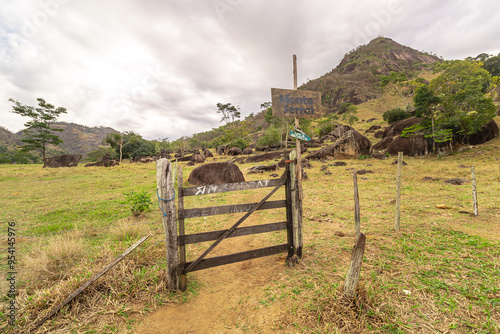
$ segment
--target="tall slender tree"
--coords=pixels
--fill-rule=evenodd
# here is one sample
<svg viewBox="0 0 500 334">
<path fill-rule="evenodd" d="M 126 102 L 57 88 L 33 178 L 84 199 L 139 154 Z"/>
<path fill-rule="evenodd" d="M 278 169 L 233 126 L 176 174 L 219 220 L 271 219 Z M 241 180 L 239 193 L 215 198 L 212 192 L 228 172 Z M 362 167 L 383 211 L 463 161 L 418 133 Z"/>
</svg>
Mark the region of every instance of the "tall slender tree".
<svg viewBox="0 0 500 334">
<path fill-rule="evenodd" d="M 12 112 L 31 119 L 31 120 L 25 123 L 24 138 L 20 140 L 25 143 L 22 147 L 22 151 L 27 152 L 35 150 L 41 152 L 43 161 L 46 162 L 46 153 L 48 144 L 57 146 L 64 142 L 53 132 L 63 131 L 63 129 L 56 129 L 51 127 L 52 123 L 56 121 L 60 114 L 67 113 L 66 109 L 62 107 L 55 108 L 55 106 L 46 102 L 43 98 L 38 98 L 38 107 L 23 105 L 18 101 L 11 98 L 8 100 L 14 103 Z"/>
</svg>

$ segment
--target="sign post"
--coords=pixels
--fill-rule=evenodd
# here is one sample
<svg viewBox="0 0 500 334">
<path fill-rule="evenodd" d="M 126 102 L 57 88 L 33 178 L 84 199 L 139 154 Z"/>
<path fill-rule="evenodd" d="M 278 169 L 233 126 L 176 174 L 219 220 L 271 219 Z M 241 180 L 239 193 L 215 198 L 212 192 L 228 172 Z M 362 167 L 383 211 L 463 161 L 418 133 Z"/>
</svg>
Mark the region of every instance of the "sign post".
<svg viewBox="0 0 500 334">
<path fill-rule="evenodd" d="M 294 131 L 290 131 L 290 136 L 296 138 L 296 172 L 299 206 L 298 210 L 300 217 L 296 217 L 300 226 L 302 221 L 302 207 L 301 203 L 303 198 L 302 184 L 301 147 L 301 140 L 307 141 L 311 139 L 299 128 L 299 118 L 322 118 L 321 92 L 311 91 L 297 90 L 297 57 L 293 54 L 293 70 L 294 90 L 285 89 L 271 88 L 273 116 L 280 117 L 295 118 L 295 127 Z M 302 241 L 299 239 L 298 257 L 302 256 Z"/>
</svg>

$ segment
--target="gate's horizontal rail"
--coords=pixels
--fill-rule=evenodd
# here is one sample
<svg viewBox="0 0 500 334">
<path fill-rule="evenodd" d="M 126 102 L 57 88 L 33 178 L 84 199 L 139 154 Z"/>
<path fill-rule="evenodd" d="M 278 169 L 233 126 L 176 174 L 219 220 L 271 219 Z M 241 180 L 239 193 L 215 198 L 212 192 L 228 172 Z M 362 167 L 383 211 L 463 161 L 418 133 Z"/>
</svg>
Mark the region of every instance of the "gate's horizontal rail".
<svg viewBox="0 0 500 334">
<path fill-rule="evenodd" d="M 245 190 L 261 188 L 277 186 L 279 184 L 281 179 L 269 179 L 265 180 L 243 182 L 222 184 L 208 185 L 204 186 L 192 187 L 188 187 L 183 189 L 183 196 L 191 196 L 211 194 L 224 192 Z"/>
<path fill-rule="evenodd" d="M 235 229 L 227 238 L 235 237 L 268 232 L 283 230 L 287 229 L 286 221 L 281 222 L 243 227 Z M 221 235 L 228 230 L 219 230 L 215 231 L 186 235 L 182 235 L 178 236 L 178 244 L 179 246 L 196 243 L 209 241 L 213 240 L 217 240 Z"/>
<path fill-rule="evenodd" d="M 245 204 L 239 204 L 233 205 L 219 206 L 200 208 L 196 208 L 180 210 L 178 212 L 179 218 L 185 219 L 190 218 L 209 216 L 215 215 L 235 213 L 246 212 L 250 211 L 257 203 L 247 203 Z M 274 201 L 268 201 L 263 203 L 257 210 L 263 210 L 279 208 L 286 207 L 286 200 L 278 200 Z"/>
<path fill-rule="evenodd" d="M 282 253 L 288 251 L 288 244 L 282 244 L 280 245 L 263 248 L 227 255 L 204 259 L 200 261 L 198 265 L 194 267 L 191 271 L 195 271 L 223 265 L 252 259 Z M 180 263 L 178 269 L 178 274 L 185 274 L 188 272 L 183 272 L 183 268 L 187 268 L 192 262 L 188 262 L 184 263 Z"/>
</svg>

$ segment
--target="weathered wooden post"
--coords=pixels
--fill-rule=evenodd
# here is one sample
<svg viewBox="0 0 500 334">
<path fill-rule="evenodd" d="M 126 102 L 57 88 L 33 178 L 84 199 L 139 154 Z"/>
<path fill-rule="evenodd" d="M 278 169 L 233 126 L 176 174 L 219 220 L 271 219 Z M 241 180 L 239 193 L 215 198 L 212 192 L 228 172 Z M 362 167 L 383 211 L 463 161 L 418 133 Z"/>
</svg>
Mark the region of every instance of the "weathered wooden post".
<svg viewBox="0 0 500 334">
<path fill-rule="evenodd" d="M 473 201 L 473 214 L 474 216 L 478 216 L 478 207 L 477 192 L 476 181 L 475 170 L 474 166 L 471 166 L 472 183 Z"/>
<path fill-rule="evenodd" d="M 322 118 L 321 92 L 297 90 L 297 57 L 293 54 L 293 70 L 294 90 L 271 88 L 273 116 L 277 117 L 294 118 L 295 122 L 295 127 L 294 131 L 290 131 L 290 136 L 296 138 L 296 150 L 293 157 L 290 154 L 290 160 L 296 160 L 295 166 L 291 166 L 293 180 L 291 185 L 292 191 L 292 198 L 294 230 L 294 240 L 295 251 L 298 257 L 302 257 L 302 205 L 303 195 L 302 186 L 301 153 L 301 144 L 300 140 L 311 140 L 299 127 L 299 118 Z"/>
<path fill-rule="evenodd" d="M 361 268 L 365 247 L 366 238 L 365 234 L 361 233 L 360 234 L 352 251 L 351 260 L 344 286 L 344 294 L 351 299 L 353 298 L 358 284 Z"/>
<path fill-rule="evenodd" d="M 167 265 L 167 289 L 175 290 L 179 289 L 177 268 L 179 263 L 179 258 L 177 238 L 177 232 L 176 211 L 174 199 L 175 195 L 174 183 L 172 177 L 172 165 L 168 159 L 163 158 L 157 161 L 157 193 L 159 201 L 159 205 L 162 212 L 162 218 L 166 239 Z"/>
<path fill-rule="evenodd" d="M 293 266 L 293 257 L 295 253 L 295 247 L 293 223 L 293 212 L 292 197 L 293 199 L 292 190 L 293 186 L 291 174 L 291 168 L 292 162 L 289 160 L 285 162 L 286 172 L 285 192 L 286 196 L 286 209 L 287 229 L 287 233 L 288 253 L 286 261 L 291 266 Z"/>
<path fill-rule="evenodd" d="M 400 231 L 400 227 L 401 205 L 401 180 L 402 168 L 403 156 L 403 152 L 398 152 L 397 171 L 397 176 L 396 183 L 397 181 L 396 190 L 396 212 L 395 227 L 395 231 L 398 232 Z"/>
<path fill-rule="evenodd" d="M 295 251 L 296 254 L 299 258 L 302 257 L 303 240 L 302 231 L 302 202 L 300 198 L 298 183 L 297 172 L 297 168 L 298 163 L 295 163 L 296 159 L 296 152 L 292 151 L 289 156 L 289 157 L 292 162 L 290 163 L 291 187 L 292 216 L 293 228 L 293 232 Z"/>
<path fill-rule="evenodd" d="M 356 238 L 358 238 L 361 231 L 360 230 L 360 209 L 359 198 L 358 189 L 357 176 L 357 172 L 355 169 L 353 172 L 354 198 L 355 208 L 355 230 Z"/>
<path fill-rule="evenodd" d="M 184 205 L 183 182 L 183 171 L 181 165 L 178 168 L 178 209 L 180 212 L 184 210 Z M 187 288 L 187 276 L 183 272 L 180 276 L 179 288 L 184 292 Z M 183 216 L 178 216 L 179 234 L 181 236 L 185 235 L 185 222 Z M 180 263 L 186 263 L 186 256 L 185 245 L 181 245 L 179 248 L 179 259 Z"/>
</svg>

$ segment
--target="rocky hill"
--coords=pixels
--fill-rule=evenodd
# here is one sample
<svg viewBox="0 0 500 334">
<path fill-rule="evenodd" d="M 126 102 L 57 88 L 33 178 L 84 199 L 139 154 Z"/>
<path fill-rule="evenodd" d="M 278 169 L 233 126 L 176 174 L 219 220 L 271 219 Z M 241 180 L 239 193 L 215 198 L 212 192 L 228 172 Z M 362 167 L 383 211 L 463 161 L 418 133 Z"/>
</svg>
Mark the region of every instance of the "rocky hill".
<svg viewBox="0 0 500 334">
<path fill-rule="evenodd" d="M 0 145 L 5 147 L 9 149 L 12 149 L 21 144 L 20 138 L 15 134 L 11 132 L 5 128 L 0 126 Z"/>
<path fill-rule="evenodd" d="M 317 79 L 312 80 L 303 85 L 299 89 L 318 91 L 322 93 L 323 106 L 327 112 L 336 112 L 343 103 L 359 104 L 380 97 L 383 92 L 380 82 L 381 75 L 388 75 L 392 72 L 405 72 L 410 78 L 423 70 L 432 68 L 441 59 L 436 56 L 421 52 L 400 44 L 388 38 L 379 37 L 367 44 L 359 47 L 347 54 L 336 68 Z"/>
<path fill-rule="evenodd" d="M 73 123 L 57 122 L 52 125 L 53 128 L 61 129 L 65 130 L 56 134 L 64 141 L 57 149 L 58 152 L 63 153 L 80 154 L 84 155 L 98 148 L 102 141 L 108 133 L 118 132 L 110 127 L 89 127 Z M 20 140 L 23 136 L 23 131 L 20 131 L 14 134 L 10 133 L 8 130 L 0 128 L 0 145 L 7 146 L 11 143 L 19 145 L 23 144 Z"/>
</svg>

